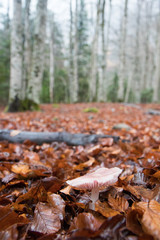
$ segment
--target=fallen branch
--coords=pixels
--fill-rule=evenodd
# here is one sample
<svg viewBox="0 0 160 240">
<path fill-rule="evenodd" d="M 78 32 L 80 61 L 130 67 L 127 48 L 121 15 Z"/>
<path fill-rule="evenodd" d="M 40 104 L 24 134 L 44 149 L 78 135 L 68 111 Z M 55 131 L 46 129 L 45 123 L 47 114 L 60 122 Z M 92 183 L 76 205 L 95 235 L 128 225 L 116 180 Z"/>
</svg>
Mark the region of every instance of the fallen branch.
<svg viewBox="0 0 160 240">
<path fill-rule="evenodd" d="M 44 144 L 42 143 L 60 142 L 64 142 L 69 145 L 85 145 L 91 143 L 95 143 L 101 138 L 113 138 L 114 142 L 118 142 L 120 138 L 119 136 L 106 135 L 98 134 L 91 134 L 93 135 L 85 134 L 73 134 L 65 132 L 31 132 L 27 131 L 9 130 L 0 130 L 0 141 L 2 141 L 6 140 L 9 142 L 18 143 L 22 143 L 26 140 L 29 140 L 38 144 L 39 145 Z"/>
</svg>

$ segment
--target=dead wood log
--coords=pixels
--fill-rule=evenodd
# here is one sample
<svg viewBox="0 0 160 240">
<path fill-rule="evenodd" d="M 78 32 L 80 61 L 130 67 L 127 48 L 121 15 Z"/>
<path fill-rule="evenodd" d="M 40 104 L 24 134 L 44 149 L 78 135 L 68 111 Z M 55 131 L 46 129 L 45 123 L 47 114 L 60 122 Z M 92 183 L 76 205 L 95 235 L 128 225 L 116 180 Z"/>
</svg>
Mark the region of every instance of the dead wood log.
<svg viewBox="0 0 160 240">
<path fill-rule="evenodd" d="M 42 143 L 60 142 L 64 142 L 69 145 L 85 145 L 91 143 L 95 143 L 101 138 L 113 138 L 114 142 L 118 142 L 120 138 L 119 136 L 106 135 L 98 134 L 90 134 L 92 135 L 86 134 L 77 133 L 79 134 L 73 134 L 66 132 L 32 132 L 26 131 L 12 130 L 8 130 L 4 129 L 6 130 L 0 130 L 0 141 L 4 141 L 5 140 L 9 142 L 16 143 L 22 143 L 26 140 L 29 140 L 39 145 L 44 144 Z"/>
</svg>

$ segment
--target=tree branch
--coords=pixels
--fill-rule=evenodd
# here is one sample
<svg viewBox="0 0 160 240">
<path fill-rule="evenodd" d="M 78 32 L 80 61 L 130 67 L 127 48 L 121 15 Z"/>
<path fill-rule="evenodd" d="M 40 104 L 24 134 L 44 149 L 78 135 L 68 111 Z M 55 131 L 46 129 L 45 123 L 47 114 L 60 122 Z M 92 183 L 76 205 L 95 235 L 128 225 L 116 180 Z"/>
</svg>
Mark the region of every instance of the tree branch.
<svg viewBox="0 0 160 240">
<path fill-rule="evenodd" d="M 9 142 L 18 143 L 22 143 L 26 140 L 29 140 L 38 144 L 39 145 L 44 144 L 42 143 L 60 142 L 64 142 L 69 145 L 85 145 L 91 143 L 95 143 L 101 138 L 113 138 L 114 142 L 118 142 L 120 138 L 119 136 L 106 135 L 98 134 L 91 134 L 93 135 L 85 134 L 77 133 L 79 134 L 73 134 L 65 132 L 31 132 L 27 131 L 11 130 L 0 130 L 0 141 L 2 141 L 6 140 Z"/>
</svg>

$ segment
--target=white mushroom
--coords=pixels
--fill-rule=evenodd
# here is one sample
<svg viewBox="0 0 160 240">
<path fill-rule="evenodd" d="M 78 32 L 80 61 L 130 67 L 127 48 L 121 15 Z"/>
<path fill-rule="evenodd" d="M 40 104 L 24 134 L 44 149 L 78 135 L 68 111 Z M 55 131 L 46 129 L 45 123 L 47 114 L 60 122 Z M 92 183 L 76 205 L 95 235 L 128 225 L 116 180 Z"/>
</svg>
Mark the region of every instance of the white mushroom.
<svg viewBox="0 0 160 240">
<path fill-rule="evenodd" d="M 123 170 L 117 167 L 111 168 L 106 168 L 102 167 L 104 168 L 100 168 L 93 172 L 77 178 L 72 180 L 68 180 L 67 183 L 68 184 L 75 188 L 80 190 L 84 190 L 86 189 L 91 190 L 91 198 L 92 204 L 91 202 L 90 207 L 93 211 L 95 208 L 95 202 L 98 200 L 99 196 L 99 188 L 102 187 L 111 185 L 115 183 L 118 179 L 118 177 L 122 171 Z"/>
</svg>

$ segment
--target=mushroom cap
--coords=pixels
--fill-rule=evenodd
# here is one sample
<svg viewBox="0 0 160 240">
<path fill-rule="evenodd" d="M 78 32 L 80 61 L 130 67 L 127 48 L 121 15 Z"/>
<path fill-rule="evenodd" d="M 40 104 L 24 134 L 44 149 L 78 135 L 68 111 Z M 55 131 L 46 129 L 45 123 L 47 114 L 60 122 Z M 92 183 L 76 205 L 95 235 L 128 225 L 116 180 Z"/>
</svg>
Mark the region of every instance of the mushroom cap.
<svg viewBox="0 0 160 240">
<path fill-rule="evenodd" d="M 67 183 L 68 184 L 78 189 L 88 189 L 90 190 L 96 187 L 108 186 L 114 183 L 118 180 L 118 177 L 122 171 L 123 170 L 117 167 L 111 168 L 106 168 L 102 167 L 91 173 L 89 173 L 83 176 L 76 178 L 75 179 L 66 181 Z"/>
</svg>

